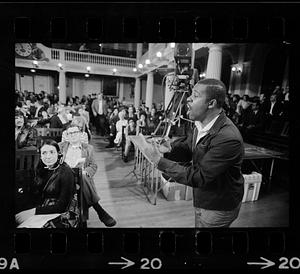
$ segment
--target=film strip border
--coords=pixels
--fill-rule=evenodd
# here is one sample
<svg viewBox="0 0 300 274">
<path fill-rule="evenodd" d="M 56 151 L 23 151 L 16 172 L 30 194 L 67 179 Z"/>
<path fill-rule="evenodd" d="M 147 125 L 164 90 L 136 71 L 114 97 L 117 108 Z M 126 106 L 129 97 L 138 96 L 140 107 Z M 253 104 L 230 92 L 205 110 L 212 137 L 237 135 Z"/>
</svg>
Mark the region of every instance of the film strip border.
<svg viewBox="0 0 300 274">
<path fill-rule="evenodd" d="M 75 268 L 88 269 L 98 269 L 102 268 L 115 269 L 130 267 L 134 269 L 158 269 L 162 268 L 195 269 L 236 268 L 255 267 L 253 262 L 257 262 L 260 267 L 266 265 L 278 267 L 282 265 L 281 258 L 293 259 L 290 269 L 300 269 L 300 258 L 288 250 L 296 250 L 297 244 L 293 236 L 277 229 L 256 231 L 246 231 L 240 230 L 230 231 L 215 231 L 183 229 L 129 229 L 125 230 L 113 229 L 98 230 L 93 228 L 86 231 L 44 231 L 22 230 L 14 233 L 11 239 L 15 250 L 11 255 L 19 260 L 23 268 L 44 269 L 62 268 L 71 269 Z M 261 259 L 261 263 L 256 261 Z"/>
<path fill-rule="evenodd" d="M 163 42 L 178 41 L 183 41 L 206 42 L 212 41 L 256 42 L 260 42 L 265 41 L 269 42 L 290 41 L 293 35 L 290 26 L 292 22 L 283 16 L 252 17 L 242 16 L 225 17 L 193 16 L 181 18 L 177 18 L 173 16 L 155 18 L 147 16 L 143 18 L 133 16 L 113 17 L 108 18 L 100 17 L 76 18 L 52 17 L 47 19 L 43 19 L 35 17 L 18 17 L 14 19 L 14 38 L 17 40 L 37 40 L 68 41 L 74 40 L 79 41 L 120 41 L 124 42 L 149 41 Z"/>
<path fill-rule="evenodd" d="M 299 236 L 289 231 L 283 232 L 276 229 L 258 230 L 254 229 L 242 230 L 211 231 L 184 229 L 119 229 L 106 230 L 89 229 L 85 231 L 76 231 L 20 230 L 16 231 L 3 241 L 8 257 L 0 258 L 0 269 L 9 268 L 12 264 L 12 258 L 17 258 L 21 268 L 41 269 L 54 268 L 79 269 L 122 268 L 128 265 L 119 265 L 129 260 L 136 262 L 128 267 L 148 268 L 172 268 L 243 268 L 247 265 L 246 258 L 252 257 L 256 262 L 261 255 L 270 260 L 270 256 L 276 258 L 277 268 L 283 255 L 296 259 L 288 263 L 294 269 L 300 267 L 296 256 L 299 252 Z M 238 5 L 216 5 L 209 8 L 188 3 L 178 6 L 171 3 L 159 5 L 157 9 L 143 5 L 131 5 L 127 7 L 120 4 L 116 4 L 102 8 L 98 4 L 97 9 L 87 8 L 82 4 L 73 6 L 63 5 L 61 10 L 58 6 L 39 10 L 40 6 L 29 4 L 12 12 L 7 13 L 1 24 L 2 33 L 15 41 L 49 40 L 53 42 L 86 41 L 125 42 L 149 41 L 162 42 L 166 41 L 213 42 L 289 42 L 295 39 L 296 33 L 292 27 L 297 21 L 288 14 L 293 7 L 286 5 L 261 5 L 262 10 L 256 10 L 256 6 Z"/>
</svg>

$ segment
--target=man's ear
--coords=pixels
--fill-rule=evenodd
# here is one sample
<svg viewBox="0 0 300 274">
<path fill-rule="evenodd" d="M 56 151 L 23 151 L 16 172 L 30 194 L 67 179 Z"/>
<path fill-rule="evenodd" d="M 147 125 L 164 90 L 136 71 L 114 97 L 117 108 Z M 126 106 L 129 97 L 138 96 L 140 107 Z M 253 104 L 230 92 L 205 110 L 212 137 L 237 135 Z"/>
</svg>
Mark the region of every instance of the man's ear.
<svg viewBox="0 0 300 274">
<path fill-rule="evenodd" d="M 217 102 L 216 101 L 214 98 L 212 101 L 211 99 L 209 103 L 208 104 L 208 108 L 214 108 L 215 107 Z"/>
</svg>

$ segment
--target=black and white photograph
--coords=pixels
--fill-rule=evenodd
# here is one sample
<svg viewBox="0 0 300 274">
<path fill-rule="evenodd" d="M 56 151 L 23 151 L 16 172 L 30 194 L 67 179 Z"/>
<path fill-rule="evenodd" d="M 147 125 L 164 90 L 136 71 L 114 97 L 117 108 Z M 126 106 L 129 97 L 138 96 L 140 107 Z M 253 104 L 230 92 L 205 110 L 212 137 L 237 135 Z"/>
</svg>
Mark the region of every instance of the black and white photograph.
<svg viewBox="0 0 300 274">
<path fill-rule="evenodd" d="M 288 43 L 68 43 L 30 43 L 15 43 L 15 182 L 14 203 L 16 228 L 198 228 L 238 228 L 289 227 L 290 184 L 289 139 L 289 52 Z"/>
</svg>

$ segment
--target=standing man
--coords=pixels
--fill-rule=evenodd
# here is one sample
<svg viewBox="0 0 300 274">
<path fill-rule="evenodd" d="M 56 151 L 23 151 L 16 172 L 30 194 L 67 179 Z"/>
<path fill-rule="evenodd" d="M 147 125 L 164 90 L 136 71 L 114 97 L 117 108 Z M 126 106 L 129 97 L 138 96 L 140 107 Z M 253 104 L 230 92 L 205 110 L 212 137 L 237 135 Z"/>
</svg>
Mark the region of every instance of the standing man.
<svg viewBox="0 0 300 274">
<path fill-rule="evenodd" d="M 244 154 L 244 147 L 242 138 L 240 132 L 230 119 L 226 117 L 225 113 L 222 107 L 225 101 L 226 89 L 225 85 L 221 81 L 214 79 L 205 79 L 200 81 L 194 86 L 192 94 L 187 101 L 189 118 L 195 121 L 195 128 L 191 135 L 186 137 L 184 141 L 171 143 L 168 141 L 163 145 L 158 146 L 154 141 L 150 144 L 146 142 L 145 138 L 141 136 L 144 142 L 145 152 L 149 157 L 157 166 L 159 170 L 179 183 L 193 187 L 193 202 L 195 210 L 195 227 L 228 227 L 238 217 L 244 191 L 244 180 L 241 171 L 241 166 Z M 169 152 L 170 157 L 174 151 L 181 151 L 182 155 L 190 155 L 191 164 L 187 167 L 165 158 L 161 157 L 161 153 Z"/>
<path fill-rule="evenodd" d="M 104 136 L 106 132 L 105 131 L 106 120 L 107 106 L 106 102 L 103 99 L 103 94 L 104 93 L 100 92 L 95 100 L 93 101 L 92 106 L 92 111 L 95 118 L 96 133 L 102 135 L 100 136 Z"/>
</svg>

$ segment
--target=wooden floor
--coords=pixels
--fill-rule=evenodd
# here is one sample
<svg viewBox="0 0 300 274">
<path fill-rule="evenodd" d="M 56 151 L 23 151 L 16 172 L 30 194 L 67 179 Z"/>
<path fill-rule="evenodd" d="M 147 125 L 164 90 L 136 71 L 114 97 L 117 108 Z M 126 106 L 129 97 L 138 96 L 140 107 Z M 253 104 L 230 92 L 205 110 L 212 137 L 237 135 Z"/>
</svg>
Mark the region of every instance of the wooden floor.
<svg viewBox="0 0 300 274">
<path fill-rule="evenodd" d="M 130 173 L 133 169 L 133 160 L 127 163 L 123 162 L 120 156 L 121 152 L 114 149 L 106 149 L 107 141 L 100 137 L 94 136 L 91 143 L 94 147 L 95 157 L 98 167 L 97 172 L 94 177 L 97 191 L 101 199 L 101 205 L 116 219 L 117 223 L 116 227 L 122 228 L 139 227 L 194 227 L 194 213 L 192 201 L 167 201 L 159 192 L 156 206 L 150 204 L 145 195 L 142 187 L 134 175 Z M 289 195 L 288 191 L 273 186 L 270 194 L 260 193 L 258 201 L 243 203 L 240 212 L 238 219 L 233 223 L 231 227 L 285 227 L 289 225 Z M 88 227 L 105 227 L 103 223 L 99 221 L 98 217 L 93 208 L 89 208 L 89 214 Z"/>
</svg>

